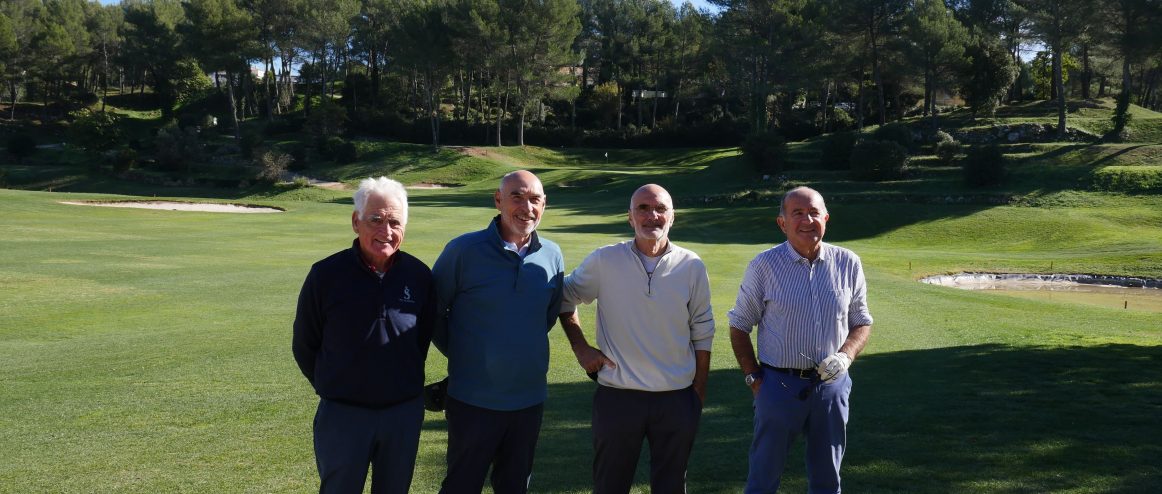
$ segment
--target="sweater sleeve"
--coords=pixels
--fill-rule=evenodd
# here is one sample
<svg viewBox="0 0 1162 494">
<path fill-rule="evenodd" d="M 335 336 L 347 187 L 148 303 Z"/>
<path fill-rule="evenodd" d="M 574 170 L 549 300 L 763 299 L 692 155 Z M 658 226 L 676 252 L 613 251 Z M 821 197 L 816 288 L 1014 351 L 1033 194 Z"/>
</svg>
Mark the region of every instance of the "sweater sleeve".
<svg viewBox="0 0 1162 494">
<path fill-rule="evenodd" d="M 546 315 L 546 331 L 551 330 L 556 323 L 560 313 L 564 312 L 564 306 L 563 302 L 565 281 L 563 254 L 558 253 L 557 259 L 555 265 L 555 272 L 553 276 L 553 286 L 555 287 Z"/>
<path fill-rule="evenodd" d="M 587 256 L 579 266 L 574 269 L 570 275 L 565 278 L 564 285 L 563 302 L 561 308 L 561 313 L 573 313 L 578 305 L 591 303 L 598 298 L 599 292 L 600 268 L 600 248 Z"/>
<path fill-rule="evenodd" d="M 421 309 L 420 317 L 417 326 L 418 331 L 417 338 L 417 343 L 418 349 L 422 358 L 426 359 L 433 337 L 433 333 L 436 321 L 436 313 L 437 299 L 434 281 L 429 287 L 429 292 L 425 298 L 424 306 Z"/>
<path fill-rule="evenodd" d="M 297 305 L 296 316 L 293 324 L 292 353 L 303 375 L 313 384 L 316 359 L 319 350 L 322 344 L 322 329 L 324 323 L 320 306 L 320 297 L 316 269 L 312 268 L 305 280 L 300 292 Z"/>
<path fill-rule="evenodd" d="M 432 267 L 433 281 L 435 289 L 436 301 L 432 332 L 432 343 L 443 353 L 447 355 L 449 342 L 448 325 L 448 317 L 458 288 L 459 268 L 459 249 L 454 239 L 445 248 Z"/>
<path fill-rule="evenodd" d="M 713 338 L 715 330 L 715 325 L 711 303 L 710 286 L 705 265 L 700 259 L 696 259 L 696 268 L 693 275 L 693 287 L 688 307 L 690 318 L 691 340 L 695 350 L 710 351 L 713 345 Z"/>
</svg>

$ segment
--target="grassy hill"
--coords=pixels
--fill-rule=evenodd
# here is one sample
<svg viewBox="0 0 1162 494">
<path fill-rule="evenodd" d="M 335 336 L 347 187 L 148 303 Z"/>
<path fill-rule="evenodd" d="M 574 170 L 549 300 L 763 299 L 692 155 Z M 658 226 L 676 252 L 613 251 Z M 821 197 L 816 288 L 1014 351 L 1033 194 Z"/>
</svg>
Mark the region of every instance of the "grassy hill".
<svg viewBox="0 0 1162 494">
<path fill-rule="evenodd" d="M 832 216 L 826 240 L 852 249 L 864 259 L 875 326 L 869 347 L 852 368 L 855 384 L 844 478 L 846 489 L 859 493 L 1152 492 L 1162 480 L 1161 447 L 1149 438 L 1162 407 L 1162 332 L 1157 313 L 955 290 L 916 282 L 924 275 L 965 271 L 1094 273 L 1162 278 L 1162 194 L 1110 192 L 1094 185 L 1101 170 L 1159 166 L 1159 144 L 1005 144 L 1012 165 L 1009 180 L 996 189 L 967 189 L 959 179 L 959 168 L 921 153 L 906 180 L 862 182 L 810 166 L 823 140 L 792 144 L 793 169 L 767 181 L 732 149 L 624 150 L 497 148 L 446 149 L 434 155 L 429 147 L 366 141 L 361 159 L 348 164 L 314 163 L 307 173 L 349 183 L 370 174 L 389 174 L 410 183 L 443 183 L 455 187 L 410 190 L 411 217 L 404 249 L 431 264 L 449 238 L 484 226 L 493 215 L 491 192 L 501 174 L 519 168 L 533 169 L 545 183 L 549 205 L 540 231 L 563 247 L 569 270 L 596 247 L 629 237 L 625 209 L 631 191 L 646 181 L 662 184 L 676 196 L 675 241 L 699 253 L 709 266 L 717 330 L 707 405 L 689 471 L 690 492 L 735 494 L 743 489 L 751 422 L 751 401 L 731 353 L 725 321 L 746 264 L 757 252 L 783 240 L 774 223 L 779 193 L 792 185 L 809 184 L 827 196 Z M 6 452 L 0 467 L 0 492 L 304 492 L 317 488 L 309 429 L 316 399 L 289 356 L 290 327 L 297 293 L 310 264 L 350 243 L 350 192 L 316 188 L 168 186 L 125 181 L 93 169 L 81 152 L 51 148 L 27 163 L 0 165 L 11 185 L 33 190 L 0 189 L 0 397 L 0 442 Z M 554 329 L 548 403 L 532 484 L 534 492 L 590 492 L 589 408 L 593 387 L 577 366 L 563 336 Z M 243 215 L 70 206 L 61 201 L 154 198 L 278 205 L 284 214 Z M 435 492 L 444 471 L 445 425 L 441 414 L 427 414 L 412 492 Z M 786 492 L 807 490 L 799 449 L 787 469 Z M 428 363 L 429 381 L 443 376 L 445 361 L 434 349 Z M 649 489 L 644 465 L 638 471 L 638 491 Z M 580 314 L 589 332 L 594 315 L 590 305 Z"/>
</svg>

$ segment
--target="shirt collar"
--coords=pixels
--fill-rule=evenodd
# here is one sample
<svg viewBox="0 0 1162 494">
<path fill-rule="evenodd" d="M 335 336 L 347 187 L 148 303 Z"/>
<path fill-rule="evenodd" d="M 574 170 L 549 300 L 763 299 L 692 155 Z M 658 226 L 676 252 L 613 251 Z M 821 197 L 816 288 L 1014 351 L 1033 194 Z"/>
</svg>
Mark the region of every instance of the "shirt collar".
<svg viewBox="0 0 1162 494">
<path fill-rule="evenodd" d="M 368 262 L 363 255 L 359 243 L 359 239 L 357 238 L 353 240 L 352 249 L 359 264 L 361 265 L 370 272 L 381 277 L 392 268 L 397 257 L 398 251 L 388 258 L 386 268 L 386 270 L 382 272 L 378 271 L 375 266 Z"/>
<path fill-rule="evenodd" d="M 636 237 L 627 241 L 631 250 L 637 254 L 648 257 L 650 257 L 645 254 L 639 250 L 636 246 Z M 667 239 L 666 249 L 656 257 L 659 258 L 669 253 L 673 250 L 674 244 L 672 240 Z"/>
<path fill-rule="evenodd" d="M 810 261 L 798 253 L 788 241 L 784 241 L 782 245 L 784 246 L 784 257 L 789 261 L 795 263 L 810 263 Z M 819 252 L 816 258 L 816 261 L 824 261 L 829 258 L 828 251 L 829 253 L 828 244 L 821 242 Z"/>
<path fill-rule="evenodd" d="M 509 250 L 508 245 L 516 246 L 505 241 L 500 235 L 500 216 L 499 214 L 494 217 L 489 226 L 489 230 L 491 231 L 496 242 L 503 248 Z M 538 233 L 534 230 L 531 235 L 529 241 L 523 249 L 524 253 L 517 252 L 521 257 L 539 250 L 540 245 Z"/>
</svg>

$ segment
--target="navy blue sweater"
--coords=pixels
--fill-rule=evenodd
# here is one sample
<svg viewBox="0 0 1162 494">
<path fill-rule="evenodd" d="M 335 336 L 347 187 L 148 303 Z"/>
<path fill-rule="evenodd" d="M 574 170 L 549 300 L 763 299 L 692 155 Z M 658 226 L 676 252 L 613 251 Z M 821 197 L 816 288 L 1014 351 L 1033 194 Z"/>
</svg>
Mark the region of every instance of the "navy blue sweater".
<svg viewBox="0 0 1162 494">
<path fill-rule="evenodd" d="M 413 399 L 422 393 L 426 355 L 431 341 L 436 302 L 430 269 L 421 261 L 402 251 L 394 253 L 392 266 L 382 280 L 362 262 L 356 238 L 351 248 L 335 253 L 313 265 L 300 292 L 293 332 L 292 350 L 298 365 L 320 397 L 358 406 L 382 408 Z"/>
</svg>

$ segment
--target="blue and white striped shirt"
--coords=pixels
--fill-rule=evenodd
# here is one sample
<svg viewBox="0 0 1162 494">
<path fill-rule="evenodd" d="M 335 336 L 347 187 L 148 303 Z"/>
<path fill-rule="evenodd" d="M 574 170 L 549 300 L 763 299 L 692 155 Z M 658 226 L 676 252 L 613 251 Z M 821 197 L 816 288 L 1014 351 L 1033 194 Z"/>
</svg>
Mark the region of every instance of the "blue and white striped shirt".
<svg viewBox="0 0 1162 494">
<path fill-rule="evenodd" d="M 749 333 L 758 325 L 758 358 L 762 363 L 776 367 L 804 369 L 813 368 L 828 356 L 837 351 L 846 339 L 851 328 L 872 324 L 873 320 L 866 303 L 866 283 L 859 256 L 847 249 L 822 242 L 817 260 L 811 262 L 799 255 L 788 242 L 784 242 L 757 255 L 746 268 L 734 307 L 728 313 L 730 326 Z M 799 353 L 809 356 L 813 362 Z"/>
</svg>

